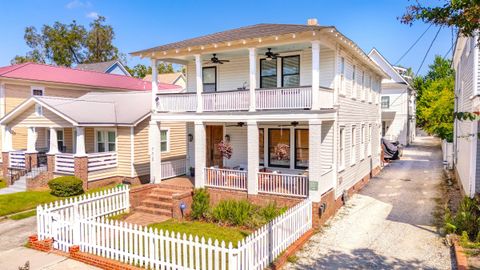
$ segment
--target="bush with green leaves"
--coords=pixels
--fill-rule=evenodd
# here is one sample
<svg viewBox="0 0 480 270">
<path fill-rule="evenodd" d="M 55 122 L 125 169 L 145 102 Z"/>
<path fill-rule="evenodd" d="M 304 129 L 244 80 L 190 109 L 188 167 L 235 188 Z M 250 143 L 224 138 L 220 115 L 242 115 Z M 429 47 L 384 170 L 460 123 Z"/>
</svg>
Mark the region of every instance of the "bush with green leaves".
<svg viewBox="0 0 480 270">
<path fill-rule="evenodd" d="M 202 188 L 198 189 L 195 189 L 193 197 L 191 216 L 194 219 L 203 219 L 207 217 L 207 214 L 210 208 L 210 198 L 209 194 L 206 189 Z"/>
<path fill-rule="evenodd" d="M 254 213 L 255 206 L 249 202 L 245 200 L 239 200 L 241 201 L 233 200 L 225 200 L 220 202 L 217 206 L 213 208 L 212 212 L 212 216 L 215 221 L 223 223 L 230 225 L 241 226 L 245 226 Z"/>
<path fill-rule="evenodd" d="M 83 181 L 77 177 L 71 176 L 61 176 L 63 177 L 58 177 L 49 181 L 48 185 L 51 190 L 51 194 L 55 196 L 64 197 L 79 195 L 84 193 L 83 186 Z"/>
<path fill-rule="evenodd" d="M 447 233 L 455 233 L 461 235 L 468 236 L 469 239 L 476 242 L 480 241 L 480 204 L 477 198 L 473 198 L 465 197 L 462 201 L 456 214 L 452 215 L 449 210 L 446 212 L 445 219 L 445 229 Z"/>
</svg>

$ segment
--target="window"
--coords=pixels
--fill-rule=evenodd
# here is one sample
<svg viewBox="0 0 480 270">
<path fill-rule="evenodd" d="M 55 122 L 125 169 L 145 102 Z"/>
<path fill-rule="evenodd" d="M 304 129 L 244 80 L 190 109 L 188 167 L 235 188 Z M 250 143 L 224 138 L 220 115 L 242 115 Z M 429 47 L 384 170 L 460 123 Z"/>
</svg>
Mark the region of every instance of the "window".
<svg viewBox="0 0 480 270">
<path fill-rule="evenodd" d="M 203 91 L 206 92 L 217 92 L 217 88 L 216 67 L 204 67 L 202 73 Z"/>
<path fill-rule="evenodd" d="M 366 98 L 365 83 L 365 71 L 362 71 L 361 82 L 361 95 L 363 100 L 367 99 Z"/>
<path fill-rule="evenodd" d="M 275 59 L 268 60 L 266 59 L 261 59 L 260 62 L 260 88 L 276 88 L 277 86 L 277 60 Z"/>
<path fill-rule="evenodd" d="M 286 56 L 281 58 L 282 62 L 282 87 L 296 87 L 300 85 L 300 57 L 301 56 L 298 55 L 294 56 Z"/>
<path fill-rule="evenodd" d="M 96 152 L 105 152 L 116 151 L 116 132 L 112 130 L 97 130 L 96 133 L 96 139 L 95 137 L 96 145 Z"/>
<path fill-rule="evenodd" d="M 345 59 L 346 58 L 342 57 L 340 59 L 340 93 L 345 94 L 344 82 L 345 78 Z"/>
<path fill-rule="evenodd" d="M 388 96 L 382 96 L 381 99 L 381 108 L 384 109 L 388 109 L 390 106 L 390 97 Z"/>
<path fill-rule="evenodd" d="M 298 169 L 304 169 L 308 168 L 309 162 L 309 131 L 306 129 L 296 129 L 295 132 L 295 168 Z"/>
<path fill-rule="evenodd" d="M 351 131 L 351 154 L 350 152 L 351 158 L 351 165 L 354 165 L 356 162 L 356 146 L 357 142 L 356 135 L 356 127 L 354 126 L 352 126 Z"/>
<path fill-rule="evenodd" d="M 360 156 L 362 160 L 365 158 L 365 144 L 366 138 L 365 140 L 366 133 L 365 135 L 366 130 L 365 129 L 365 125 L 362 125 L 361 130 L 361 143 Z"/>
<path fill-rule="evenodd" d="M 368 79 L 368 101 L 371 102 L 372 102 L 373 91 L 372 84 L 372 78 L 369 74 Z"/>
<path fill-rule="evenodd" d="M 356 65 L 353 65 L 352 78 L 352 90 L 351 97 L 356 97 L 357 95 L 357 89 L 356 72 Z"/>
<path fill-rule="evenodd" d="M 39 104 L 35 104 L 35 114 L 38 116 L 42 116 L 43 114 L 43 109 L 42 105 Z"/>
<path fill-rule="evenodd" d="M 57 145 L 58 149 L 60 152 L 64 152 L 66 151 L 66 147 L 64 141 L 64 134 L 63 130 L 56 130 L 57 134 Z M 47 146 L 50 147 L 50 129 L 47 129 Z"/>
<path fill-rule="evenodd" d="M 339 151 L 339 169 L 342 170 L 345 168 L 345 129 L 344 127 L 340 127 L 340 132 L 339 136 L 340 140 Z"/>
<path fill-rule="evenodd" d="M 43 96 L 44 94 L 44 90 L 45 89 L 41 88 L 32 87 L 32 96 Z"/>
<path fill-rule="evenodd" d="M 290 168 L 290 129 L 268 129 L 268 142 L 269 156 L 268 154 L 269 162 L 269 166 L 276 167 L 283 167 Z"/>
<path fill-rule="evenodd" d="M 259 165 L 263 165 L 265 164 L 264 157 L 264 130 L 265 129 L 261 128 L 259 130 Z"/>
<path fill-rule="evenodd" d="M 161 130 L 160 134 L 161 140 L 160 139 L 161 148 L 161 152 L 168 152 L 169 150 L 169 130 Z"/>
</svg>

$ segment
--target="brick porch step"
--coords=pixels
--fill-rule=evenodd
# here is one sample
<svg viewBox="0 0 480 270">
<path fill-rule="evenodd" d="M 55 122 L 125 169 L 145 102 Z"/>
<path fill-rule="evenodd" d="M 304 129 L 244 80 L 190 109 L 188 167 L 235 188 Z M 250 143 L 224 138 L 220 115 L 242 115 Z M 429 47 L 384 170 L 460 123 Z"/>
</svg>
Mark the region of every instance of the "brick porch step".
<svg viewBox="0 0 480 270">
<path fill-rule="evenodd" d="M 152 200 L 164 202 L 170 202 L 170 204 L 173 200 L 172 195 L 157 194 L 153 193 L 146 196 L 146 200 Z"/>
<path fill-rule="evenodd" d="M 151 207 L 169 210 L 173 209 L 172 208 L 172 203 L 170 200 L 170 202 L 163 201 L 152 199 L 148 198 L 150 199 L 143 200 L 141 203 L 142 206 L 146 206 Z M 170 199 L 171 201 L 171 197 Z"/>
<path fill-rule="evenodd" d="M 157 215 L 165 216 L 171 218 L 173 213 L 171 208 L 170 210 L 169 210 L 161 208 L 151 207 L 142 205 L 137 207 L 133 210 L 136 212 L 140 212 Z"/>
<path fill-rule="evenodd" d="M 186 191 L 184 190 L 175 189 L 165 188 L 154 188 L 151 194 L 162 195 L 170 195 L 170 196 L 174 194 L 180 194 Z"/>
</svg>

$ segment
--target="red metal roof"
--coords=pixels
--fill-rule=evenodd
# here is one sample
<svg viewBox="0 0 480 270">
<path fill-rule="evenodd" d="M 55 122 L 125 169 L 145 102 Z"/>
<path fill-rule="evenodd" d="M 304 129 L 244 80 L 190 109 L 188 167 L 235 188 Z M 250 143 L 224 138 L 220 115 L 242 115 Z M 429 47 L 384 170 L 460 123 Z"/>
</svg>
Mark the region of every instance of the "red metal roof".
<svg viewBox="0 0 480 270">
<path fill-rule="evenodd" d="M 70 68 L 28 62 L 26 63 L 3 67 L 0 67 L 0 79 L 5 78 L 29 80 L 48 82 L 71 84 L 109 89 L 114 88 L 128 90 L 147 91 L 151 90 L 151 82 L 144 81 L 144 80 L 122 75 L 108 74 L 90 71 L 79 70 Z M 176 85 L 159 83 L 159 90 L 170 90 L 178 88 L 180 87 Z"/>
</svg>

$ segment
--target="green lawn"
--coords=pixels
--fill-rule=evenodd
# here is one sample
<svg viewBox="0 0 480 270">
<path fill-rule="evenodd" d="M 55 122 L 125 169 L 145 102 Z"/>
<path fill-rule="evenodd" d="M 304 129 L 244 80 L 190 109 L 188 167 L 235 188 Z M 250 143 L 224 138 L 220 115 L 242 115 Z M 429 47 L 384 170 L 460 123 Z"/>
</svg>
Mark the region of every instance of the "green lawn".
<svg viewBox="0 0 480 270">
<path fill-rule="evenodd" d="M 62 197 L 57 197 L 50 194 L 50 191 L 31 191 L 21 192 L 10 194 L 6 194 L 0 195 L 0 216 L 3 216 L 24 211 L 34 209 L 37 205 L 42 204 L 53 202 L 53 201 L 66 199 Z M 114 187 L 115 185 L 88 190 L 86 193 L 93 193 L 102 190 Z"/>
<path fill-rule="evenodd" d="M 19 220 L 34 216 L 36 215 L 36 210 L 31 210 L 29 211 L 23 212 L 11 215 L 10 217 L 9 215 L 9 219 L 14 220 Z"/>
<path fill-rule="evenodd" d="M 188 237 L 189 233 L 193 236 L 198 235 L 200 239 L 203 236 L 206 240 L 211 237 L 213 242 L 216 238 L 221 244 L 221 240 L 225 241 L 226 245 L 230 242 L 236 247 L 238 241 L 248 236 L 250 232 L 242 229 L 231 227 L 226 227 L 220 226 L 216 224 L 196 221 L 179 221 L 172 219 L 163 222 L 149 225 L 149 227 L 165 230 L 172 232 L 186 233 Z"/>
<path fill-rule="evenodd" d="M 5 188 L 7 187 L 6 180 L 0 178 L 0 189 Z"/>
</svg>

